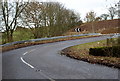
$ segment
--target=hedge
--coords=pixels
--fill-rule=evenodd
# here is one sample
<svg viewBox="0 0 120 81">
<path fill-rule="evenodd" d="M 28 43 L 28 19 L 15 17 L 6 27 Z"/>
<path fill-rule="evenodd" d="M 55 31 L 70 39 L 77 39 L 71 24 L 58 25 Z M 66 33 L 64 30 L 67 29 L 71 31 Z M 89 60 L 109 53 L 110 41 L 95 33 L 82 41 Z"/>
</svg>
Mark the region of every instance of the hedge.
<svg viewBox="0 0 120 81">
<path fill-rule="evenodd" d="M 89 54 L 91 55 L 98 56 L 102 56 L 115 57 L 120 57 L 120 46 L 114 46 L 112 47 L 105 47 L 91 48 L 89 50 Z"/>
</svg>

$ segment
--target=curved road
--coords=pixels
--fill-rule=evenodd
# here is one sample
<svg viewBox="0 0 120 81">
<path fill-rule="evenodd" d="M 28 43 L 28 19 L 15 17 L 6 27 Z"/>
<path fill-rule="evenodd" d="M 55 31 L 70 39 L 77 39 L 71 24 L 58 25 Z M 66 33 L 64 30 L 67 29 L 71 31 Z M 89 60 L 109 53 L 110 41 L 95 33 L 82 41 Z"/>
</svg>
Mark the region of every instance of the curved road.
<svg viewBox="0 0 120 81">
<path fill-rule="evenodd" d="M 87 62 L 80 61 L 69 58 L 65 56 L 62 56 L 59 54 L 60 50 L 61 50 L 67 47 L 79 44 L 81 44 L 94 41 L 106 39 L 105 35 L 104 37 L 96 37 L 81 39 L 64 41 L 60 42 L 51 43 L 38 45 L 26 47 L 14 50 L 8 51 L 9 52 L 4 52 L 2 56 L 3 56 L 3 62 L 2 78 L 5 79 L 48 79 L 52 81 L 54 81 L 54 79 L 118 79 L 118 69 L 108 67 L 100 65 L 87 63 Z"/>
</svg>

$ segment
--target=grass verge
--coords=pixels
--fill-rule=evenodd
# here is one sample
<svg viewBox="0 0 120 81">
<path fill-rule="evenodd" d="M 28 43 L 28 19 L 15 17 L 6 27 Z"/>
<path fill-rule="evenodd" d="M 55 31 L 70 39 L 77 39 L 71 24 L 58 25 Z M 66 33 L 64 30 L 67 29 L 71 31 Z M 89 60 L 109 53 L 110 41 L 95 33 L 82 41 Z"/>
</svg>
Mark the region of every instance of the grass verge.
<svg viewBox="0 0 120 81">
<path fill-rule="evenodd" d="M 89 55 L 89 49 L 91 48 L 103 46 L 106 46 L 106 40 L 104 40 L 100 41 L 94 42 L 82 44 L 70 47 L 67 48 L 62 50 L 61 53 L 62 55 L 66 55 L 67 56 L 75 59 L 84 61 L 88 62 L 92 64 L 98 64 L 105 65 L 111 67 L 119 68 L 120 70 L 120 58 L 112 57 L 107 57 L 99 56 L 95 56 Z"/>
<path fill-rule="evenodd" d="M 1 51 L 2 49 L 2 53 L 3 52 L 15 49 L 29 46 L 42 44 L 49 43 L 57 42 L 62 41 L 70 40 L 79 39 L 86 38 L 95 37 L 99 37 L 97 36 L 80 36 L 78 37 L 70 37 L 57 39 L 46 40 L 34 42 L 31 42 L 19 44 L 8 46 L 4 46 L 6 47 L 2 46 L 4 47 L 0 48 Z"/>
</svg>

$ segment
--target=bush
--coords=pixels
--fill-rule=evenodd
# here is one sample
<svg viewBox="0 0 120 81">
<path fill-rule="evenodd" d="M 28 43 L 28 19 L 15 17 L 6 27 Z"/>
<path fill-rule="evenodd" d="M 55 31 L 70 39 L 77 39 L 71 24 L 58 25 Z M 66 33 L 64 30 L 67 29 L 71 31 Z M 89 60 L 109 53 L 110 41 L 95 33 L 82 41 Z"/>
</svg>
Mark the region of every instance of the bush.
<svg viewBox="0 0 120 81">
<path fill-rule="evenodd" d="M 111 47 L 103 47 L 95 48 L 91 48 L 89 49 L 89 53 L 90 55 L 99 56 L 103 56 L 116 57 L 120 57 L 120 46 L 115 46 Z"/>
</svg>

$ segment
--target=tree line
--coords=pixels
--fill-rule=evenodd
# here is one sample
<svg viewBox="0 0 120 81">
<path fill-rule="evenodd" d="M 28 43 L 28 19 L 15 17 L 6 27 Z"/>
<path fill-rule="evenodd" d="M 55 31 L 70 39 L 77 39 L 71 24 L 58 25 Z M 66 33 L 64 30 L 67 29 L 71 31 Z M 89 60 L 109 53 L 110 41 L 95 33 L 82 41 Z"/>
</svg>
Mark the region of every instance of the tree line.
<svg viewBox="0 0 120 81">
<path fill-rule="evenodd" d="M 6 42 L 10 42 L 14 41 L 13 38 L 13 34 L 17 27 L 24 27 L 29 29 L 35 38 L 50 37 L 62 35 L 65 32 L 72 28 L 81 24 L 82 24 L 82 20 L 80 19 L 80 15 L 76 12 L 72 10 L 68 9 L 62 4 L 58 2 L 29 2 L 31 1 L 24 2 L 21 0 L 16 0 L 15 2 L 11 2 L 8 0 L 2 0 L 4 1 L 0 3 L 0 26 L 1 24 L 0 30 L 4 30 L 4 37 L 6 40 Z M 97 17 L 95 12 L 93 11 L 89 11 L 91 12 L 86 13 L 85 20 L 87 22 L 92 22 L 96 21 L 107 20 L 109 16 L 112 20 L 117 15 L 119 11 L 118 12 L 117 7 L 111 7 L 109 8 L 108 9 L 108 13 L 106 14 L 102 14 L 101 16 Z"/>
<path fill-rule="evenodd" d="M 72 10 L 65 8 L 61 3 L 57 2 L 23 2 L 19 0 L 15 2 L 13 2 L 5 1 L 1 3 L 2 7 L 0 11 L 1 16 L 2 28 L 3 29 L 5 29 L 4 35 L 7 40 L 7 42 L 12 42 L 13 40 L 13 34 L 15 30 L 18 26 L 26 27 L 30 29 L 32 34 L 33 34 L 34 38 L 49 37 L 57 36 L 60 35 L 70 29 L 76 25 L 81 24 L 78 22 L 81 22 L 80 17 L 77 13 Z"/>
<path fill-rule="evenodd" d="M 61 3 L 55 2 L 32 2 L 30 3 L 29 3 L 27 7 L 24 10 L 22 14 L 22 18 L 24 22 L 23 23 L 30 28 L 35 38 L 45 37 L 49 37 L 56 36 L 60 35 L 70 29 L 76 25 L 77 25 L 80 20 L 80 16 L 73 11 L 65 8 Z"/>
<path fill-rule="evenodd" d="M 108 20 L 108 18 L 112 20 L 117 16 L 119 16 L 120 10 L 119 10 L 117 5 L 115 3 L 115 6 L 112 6 L 108 8 L 108 13 L 104 13 L 97 17 L 95 12 L 93 11 L 89 11 L 91 12 L 86 13 L 85 19 L 83 19 L 87 22 L 99 21 L 104 20 Z"/>
</svg>

